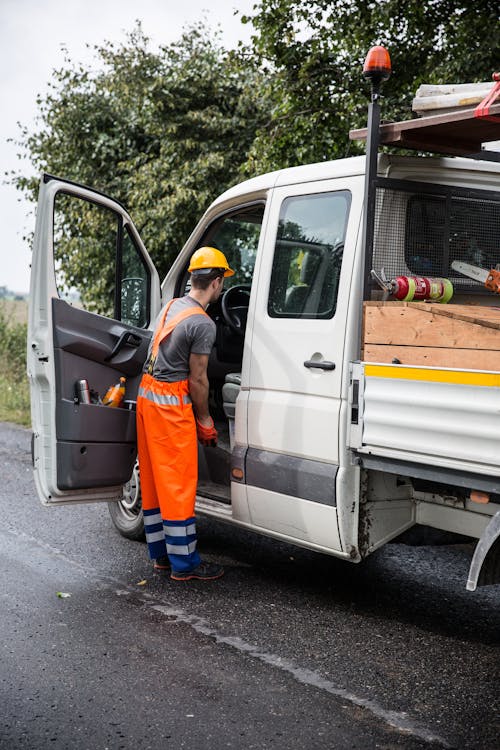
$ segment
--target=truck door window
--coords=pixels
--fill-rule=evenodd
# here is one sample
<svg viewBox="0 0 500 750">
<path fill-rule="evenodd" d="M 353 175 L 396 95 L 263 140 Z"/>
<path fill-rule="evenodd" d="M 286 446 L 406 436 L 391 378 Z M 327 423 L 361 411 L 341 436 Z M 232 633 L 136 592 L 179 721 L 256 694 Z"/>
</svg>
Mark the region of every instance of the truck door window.
<svg viewBox="0 0 500 750">
<path fill-rule="evenodd" d="M 142 328 L 148 327 L 149 319 L 149 272 L 142 257 L 136 247 L 127 227 L 125 227 L 122 244 L 121 263 L 117 298 L 115 302 L 116 306 L 120 305 L 119 315 L 118 319 L 127 324 Z"/>
<path fill-rule="evenodd" d="M 67 193 L 60 192 L 56 195 L 54 207 L 54 253 L 57 289 L 60 297 L 86 310 L 140 327 L 147 327 L 149 320 L 149 273 L 127 227 L 122 226 L 121 217 L 110 209 Z"/>
<path fill-rule="evenodd" d="M 306 196 L 291 197 L 284 200 L 281 209 L 273 262 L 268 303 L 268 314 L 272 317 L 299 318 L 332 318 L 335 313 L 346 228 L 350 203 L 350 192 L 340 191 Z"/>
</svg>

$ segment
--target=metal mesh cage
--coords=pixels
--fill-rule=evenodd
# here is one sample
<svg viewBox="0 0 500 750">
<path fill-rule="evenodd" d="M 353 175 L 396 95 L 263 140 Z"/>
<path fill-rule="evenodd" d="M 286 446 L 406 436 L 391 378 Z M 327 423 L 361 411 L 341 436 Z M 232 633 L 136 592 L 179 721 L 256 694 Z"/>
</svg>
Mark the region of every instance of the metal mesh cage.
<svg viewBox="0 0 500 750">
<path fill-rule="evenodd" d="M 378 271 L 383 267 L 388 278 L 404 275 L 446 277 L 452 281 L 456 293 L 465 292 L 488 293 L 480 283 L 461 275 L 451 269 L 451 263 L 457 259 L 488 270 L 500 264 L 500 195 L 443 186 L 431 186 L 380 179 L 376 192 L 375 221 L 375 234 L 372 267 Z"/>
</svg>

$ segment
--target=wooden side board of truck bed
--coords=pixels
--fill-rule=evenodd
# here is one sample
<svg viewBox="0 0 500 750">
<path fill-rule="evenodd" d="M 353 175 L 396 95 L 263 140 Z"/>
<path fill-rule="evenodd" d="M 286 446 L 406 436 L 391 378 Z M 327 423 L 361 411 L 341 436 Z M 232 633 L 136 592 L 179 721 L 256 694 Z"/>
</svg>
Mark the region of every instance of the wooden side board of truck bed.
<svg viewBox="0 0 500 750">
<path fill-rule="evenodd" d="M 500 307 L 389 301 L 385 302 L 366 302 L 364 306 L 364 337 L 362 357 L 365 362 L 396 363 L 407 365 L 500 371 Z"/>
</svg>

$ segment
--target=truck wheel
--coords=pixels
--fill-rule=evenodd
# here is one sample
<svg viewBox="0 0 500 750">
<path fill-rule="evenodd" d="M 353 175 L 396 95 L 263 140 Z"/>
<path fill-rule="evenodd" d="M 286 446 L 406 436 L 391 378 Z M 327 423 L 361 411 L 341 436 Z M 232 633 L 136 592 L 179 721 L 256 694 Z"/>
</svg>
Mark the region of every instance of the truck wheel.
<svg viewBox="0 0 500 750">
<path fill-rule="evenodd" d="M 131 540 L 142 541 L 145 539 L 144 527 L 141 498 L 139 468 L 136 462 L 130 481 L 124 487 L 124 495 L 121 501 L 108 503 L 108 507 L 111 518 L 114 525 L 121 535 Z"/>
</svg>

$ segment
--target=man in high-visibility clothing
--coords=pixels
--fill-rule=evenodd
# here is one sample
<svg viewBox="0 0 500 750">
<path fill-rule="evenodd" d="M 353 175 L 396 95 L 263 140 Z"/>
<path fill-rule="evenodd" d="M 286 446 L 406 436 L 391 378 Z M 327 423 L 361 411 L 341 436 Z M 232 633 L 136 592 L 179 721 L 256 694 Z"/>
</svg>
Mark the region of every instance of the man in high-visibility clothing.
<svg viewBox="0 0 500 750">
<path fill-rule="evenodd" d="M 145 531 L 149 554 L 157 570 L 171 570 L 170 577 L 175 580 L 213 580 L 223 575 L 223 567 L 201 561 L 198 553 L 194 511 L 198 472 L 198 440 L 205 445 L 216 445 L 217 433 L 208 408 L 209 383 L 207 374 L 208 358 L 215 341 L 216 325 L 206 312 L 207 306 L 219 298 L 223 290 L 224 277 L 234 275 L 224 254 L 215 248 L 202 247 L 193 254 L 190 261 L 191 288 L 187 296 L 169 301 L 160 314 L 149 352 L 137 399 L 137 440 Z"/>
</svg>

